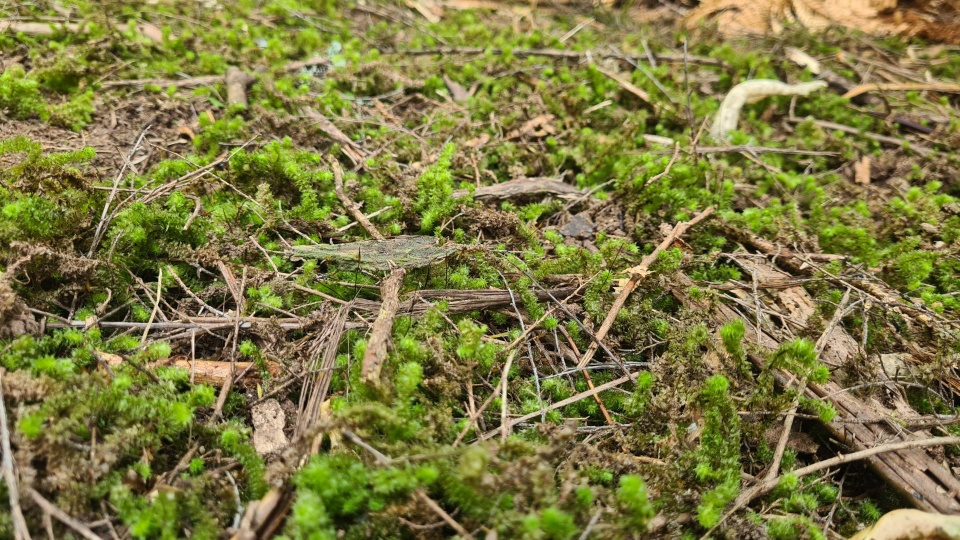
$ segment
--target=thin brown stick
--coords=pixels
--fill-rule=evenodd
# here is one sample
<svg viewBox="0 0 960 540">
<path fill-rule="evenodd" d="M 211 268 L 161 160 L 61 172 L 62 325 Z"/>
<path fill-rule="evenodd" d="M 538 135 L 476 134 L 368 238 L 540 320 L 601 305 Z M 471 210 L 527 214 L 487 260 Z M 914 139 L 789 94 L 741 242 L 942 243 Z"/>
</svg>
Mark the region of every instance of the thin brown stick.
<svg viewBox="0 0 960 540">
<path fill-rule="evenodd" d="M 666 249 L 688 229 L 706 218 L 714 211 L 712 206 L 706 208 L 688 222 L 680 222 L 676 224 L 670 234 L 656 247 L 654 251 L 643 259 L 640 264 L 625 271 L 632 276 L 627 280 L 596 335 L 596 340 L 589 345 L 577 366 L 581 368 L 587 365 L 595 354 L 599 347 L 598 342 L 604 339 L 630 294 L 635 290 L 641 279 L 649 273 L 649 268 L 657 259 L 659 253 Z"/>
<path fill-rule="evenodd" d="M 675 146 L 675 150 L 664 171 L 651 177 L 645 182 L 643 187 L 645 188 L 654 182 L 668 175 L 672 168 L 680 153 L 680 145 L 678 142 Z"/>
<path fill-rule="evenodd" d="M 636 86 L 618 74 L 602 68 L 598 66 L 594 66 L 594 69 L 616 82 L 622 87 L 630 93 L 647 103 L 651 102 L 649 94 Z"/>
<path fill-rule="evenodd" d="M 2 377 L 6 370 L 0 369 L 0 444 L 2 444 L 2 457 L 3 477 L 7 487 L 15 536 L 16 540 L 30 540 L 31 536 L 21 509 L 19 498 L 18 482 L 14 467 L 13 457 L 7 420 L 6 410 L 2 386 Z"/>
<path fill-rule="evenodd" d="M 102 540 L 102 537 L 94 533 L 89 527 L 78 521 L 46 499 L 39 493 L 35 490 L 31 488 L 27 488 L 27 493 L 41 509 L 88 540 Z"/>
<path fill-rule="evenodd" d="M 145 327 L 144 327 L 141 339 L 141 344 L 145 344 L 152 324 L 156 317 L 160 304 L 162 292 L 162 267 L 158 271 L 158 278 L 156 295 L 153 309 Z"/>
<path fill-rule="evenodd" d="M 369 220 L 363 213 L 359 206 L 347 196 L 344 190 L 343 177 L 343 173 L 339 163 L 336 159 L 331 158 L 330 161 L 334 176 L 335 193 L 345 208 L 362 227 L 375 239 L 384 241 L 384 237 Z"/>
<path fill-rule="evenodd" d="M 501 436 L 501 442 L 505 443 L 509 434 L 510 426 L 507 420 L 508 408 L 508 395 L 509 371 L 512 366 L 513 361 L 516 355 L 516 350 L 511 350 L 504 365 L 500 383 L 501 388 L 500 392 L 501 396 L 501 424 L 500 428 Z"/>
<path fill-rule="evenodd" d="M 567 330 L 562 325 L 558 325 L 558 328 L 564 337 L 576 356 L 576 358 L 580 358 L 580 352 L 575 342 L 572 338 Z M 599 395 L 595 395 L 594 398 L 598 405 L 608 425 L 616 425 Z M 592 390 L 595 386 L 589 373 L 587 370 L 581 370 L 588 384 L 588 388 Z M 624 452 L 628 452 L 625 448 Z"/>
<path fill-rule="evenodd" d="M 373 323 L 371 332 L 362 361 L 361 377 L 364 382 L 371 385 L 379 385 L 382 366 L 387 356 L 387 349 L 391 339 L 394 320 L 399 307 L 399 293 L 406 270 L 400 267 L 394 267 L 389 275 L 381 285 L 381 305 L 377 318 Z"/>
<path fill-rule="evenodd" d="M 936 446 L 960 445 L 960 437 L 952 436 L 948 437 L 937 437 L 897 442 L 882 445 L 845 455 L 841 455 L 806 466 L 787 473 L 798 478 L 832 467 L 866 459 L 879 454 L 909 449 Z M 776 488 L 784 475 L 773 478 L 762 482 L 743 492 L 730 510 L 726 512 L 718 523 L 701 537 L 702 540 L 708 538 L 716 528 L 720 526 L 726 519 L 758 497 L 765 495 Z"/>
<path fill-rule="evenodd" d="M 634 380 L 635 374 L 630 372 L 630 374 L 608 382 L 589 390 L 580 393 L 550 405 L 541 410 L 510 420 L 509 423 L 511 427 L 540 416 L 545 412 L 552 411 L 593 396 L 599 393 L 621 385 L 626 382 Z M 499 428 L 483 434 L 481 438 L 488 438 L 496 434 L 499 430 Z"/>
<path fill-rule="evenodd" d="M 500 395 L 501 385 L 497 385 L 494 391 L 490 395 L 470 417 L 467 424 L 460 433 L 452 445 L 453 448 L 457 447 L 480 417 L 492 403 L 495 398 Z"/>
<path fill-rule="evenodd" d="M 448 513 L 433 500 L 427 494 L 422 488 L 415 489 L 415 495 L 445 522 L 449 526 L 454 529 L 461 538 L 472 538 L 472 535 Z M 374 456 L 379 464 L 388 466 L 392 464 L 393 460 L 361 439 L 351 431 L 344 429 L 342 432 L 344 436 Z"/>
</svg>

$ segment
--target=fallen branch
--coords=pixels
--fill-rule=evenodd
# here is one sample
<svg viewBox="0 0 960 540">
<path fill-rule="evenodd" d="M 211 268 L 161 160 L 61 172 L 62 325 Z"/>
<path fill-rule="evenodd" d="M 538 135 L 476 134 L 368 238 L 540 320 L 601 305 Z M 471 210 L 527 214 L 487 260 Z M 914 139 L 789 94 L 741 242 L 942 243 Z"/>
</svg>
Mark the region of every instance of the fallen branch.
<svg viewBox="0 0 960 540">
<path fill-rule="evenodd" d="M 842 124 L 816 119 L 793 117 L 792 116 L 787 119 L 789 122 L 797 124 L 812 120 L 813 124 L 826 130 L 833 130 L 855 135 L 866 137 L 881 143 L 899 147 L 907 147 L 921 156 L 926 156 L 933 152 L 933 149 L 923 146 L 913 144 L 906 140 L 875 133 L 861 131 L 855 128 Z"/>
<path fill-rule="evenodd" d="M 708 217 L 715 210 L 712 206 L 706 208 L 688 222 L 680 222 L 676 224 L 670 234 L 657 246 L 653 252 L 645 257 L 638 266 L 625 270 L 631 277 L 622 284 L 622 289 L 601 326 L 596 333 L 596 340 L 591 342 L 578 364 L 579 369 L 586 366 L 594 356 L 599 347 L 598 342 L 604 339 L 630 294 L 634 291 L 639 283 L 649 272 L 649 267 L 654 263 L 661 252 L 666 249 L 688 229 Z"/>
<path fill-rule="evenodd" d="M 756 79 L 742 82 L 731 89 L 725 97 L 720 106 L 709 134 L 716 140 L 724 140 L 729 132 L 737 128 L 741 109 L 747 103 L 771 96 L 786 95 L 798 95 L 805 96 L 814 91 L 826 87 L 827 83 L 823 81 L 817 81 L 795 84 L 787 84 L 778 80 L 768 79 Z"/>
<path fill-rule="evenodd" d="M 366 383 L 373 385 L 379 384 L 381 370 L 387 355 L 387 348 L 391 338 L 394 320 L 399 306 L 399 292 L 406 271 L 401 267 L 395 267 L 381 285 L 381 306 L 378 316 L 373 325 L 362 361 L 361 379 Z"/>
<path fill-rule="evenodd" d="M 55 21 L 40 22 L 26 21 L 11 21 L 0 21 L 0 32 L 22 33 L 26 35 L 47 37 L 55 35 L 59 30 L 70 34 L 85 34 L 90 26 L 86 24 L 61 22 Z M 146 24 L 137 24 L 137 33 L 157 43 L 163 43 L 163 35 L 161 30 L 155 26 Z M 127 26 L 115 20 L 112 24 L 116 27 Z"/>
<path fill-rule="evenodd" d="M 600 73 L 606 76 L 617 83 L 623 88 L 633 95 L 640 99 L 646 103 L 651 103 L 649 94 L 636 86 L 616 73 L 606 70 L 598 66 L 593 67 Z"/>
</svg>

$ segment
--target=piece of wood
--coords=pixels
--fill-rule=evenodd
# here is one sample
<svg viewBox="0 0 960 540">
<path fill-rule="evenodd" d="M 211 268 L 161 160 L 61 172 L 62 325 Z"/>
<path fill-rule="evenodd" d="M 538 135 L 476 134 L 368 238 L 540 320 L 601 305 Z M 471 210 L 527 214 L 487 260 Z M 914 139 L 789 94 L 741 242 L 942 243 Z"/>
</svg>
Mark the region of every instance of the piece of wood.
<svg viewBox="0 0 960 540">
<path fill-rule="evenodd" d="M 344 189 L 343 177 L 343 173 L 339 163 L 336 159 L 331 157 L 329 161 L 333 171 L 334 177 L 334 189 L 337 196 L 345 208 L 364 229 L 376 240 L 385 240 L 385 238 L 363 213 L 359 205 L 348 197 Z"/>
<path fill-rule="evenodd" d="M 523 197 L 549 195 L 554 195 L 564 198 L 575 198 L 584 195 L 583 191 L 576 187 L 555 179 L 535 177 L 537 178 L 524 178 L 476 188 L 473 193 L 474 200 L 502 200 Z M 450 195 L 454 198 L 461 198 L 469 195 L 469 190 L 456 190 Z"/>
<path fill-rule="evenodd" d="M 371 240 L 329 245 L 294 246 L 290 254 L 294 256 L 332 261 L 341 264 L 358 266 L 365 269 L 385 271 L 391 269 L 390 262 L 402 268 L 421 268 L 441 261 L 459 250 L 460 246 L 452 241 L 440 246 L 436 237 L 417 235 L 403 235 L 387 239 Z"/>
<path fill-rule="evenodd" d="M 380 375 L 382 367 L 387 357 L 387 349 L 391 339 L 394 320 L 399 307 L 399 293 L 406 270 L 401 267 L 394 267 L 389 275 L 381 285 L 381 303 L 379 313 L 373 325 L 362 361 L 361 377 L 364 382 L 371 385 L 378 385 L 380 381 Z"/>
<path fill-rule="evenodd" d="M 230 66 L 227 71 L 225 77 L 225 81 L 227 89 L 227 105 L 232 106 L 236 105 L 245 108 L 248 106 L 246 91 L 247 86 L 255 80 L 254 76 L 245 73 L 235 66 Z"/>
<path fill-rule="evenodd" d="M 217 387 L 222 387 L 230 375 L 231 371 L 231 366 L 230 362 L 207 360 L 168 359 L 150 363 L 145 367 L 151 369 L 159 367 L 172 367 L 194 372 L 194 379 L 196 384 L 206 384 Z M 251 362 L 236 362 L 237 373 L 242 373 L 246 371 L 251 379 L 259 379 L 259 371 L 255 369 L 255 364 Z M 115 354 L 104 352 L 98 352 L 99 356 L 103 358 L 107 366 L 118 366 L 124 364 L 123 358 Z M 268 361 L 264 364 L 271 376 L 278 377 L 284 372 L 278 362 Z"/>
</svg>

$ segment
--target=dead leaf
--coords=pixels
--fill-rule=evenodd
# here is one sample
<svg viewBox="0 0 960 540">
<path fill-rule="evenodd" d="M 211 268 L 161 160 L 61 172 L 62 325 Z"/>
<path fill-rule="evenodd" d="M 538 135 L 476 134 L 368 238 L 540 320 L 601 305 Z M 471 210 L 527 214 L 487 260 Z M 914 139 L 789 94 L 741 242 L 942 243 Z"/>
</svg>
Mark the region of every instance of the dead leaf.
<svg viewBox="0 0 960 540">
<path fill-rule="evenodd" d="M 178 136 L 182 136 L 187 138 L 192 141 L 196 136 L 193 130 L 188 126 L 184 124 L 180 124 L 177 129 Z"/>
<path fill-rule="evenodd" d="M 726 35 L 747 34 L 777 34 L 790 25 L 799 25 L 811 30 L 822 30 L 832 26 L 841 26 L 875 34 L 897 34 L 905 36 L 920 36 L 937 41 L 960 43 L 960 32 L 955 21 L 960 8 L 931 0 L 907 3 L 893 0 L 704 0 L 699 6 L 689 12 L 683 21 L 687 28 L 694 28 L 702 21 L 716 23 L 720 31 Z"/>
</svg>

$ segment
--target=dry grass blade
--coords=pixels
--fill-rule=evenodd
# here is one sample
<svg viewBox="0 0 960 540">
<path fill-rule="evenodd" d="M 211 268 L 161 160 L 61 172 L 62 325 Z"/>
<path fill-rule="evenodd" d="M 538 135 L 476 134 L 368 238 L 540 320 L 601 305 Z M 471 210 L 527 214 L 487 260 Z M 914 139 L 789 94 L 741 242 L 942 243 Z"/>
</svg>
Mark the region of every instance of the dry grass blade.
<svg viewBox="0 0 960 540">
<path fill-rule="evenodd" d="M 321 411 L 321 405 L 326 399 L 333 373 L 337 352 L 344 330 L 351 305 L 347 304 L 338 308 L 329 318 L 329 322 L 323 328 L 319 335 L 313 338 L 309 345 L 308 352 L 308 360 L 304 367 L 304 381 L 298 409 L 298 419 L 294 430 L 295 438 L 303 435 L 319 418 Z"/>
</svg>

